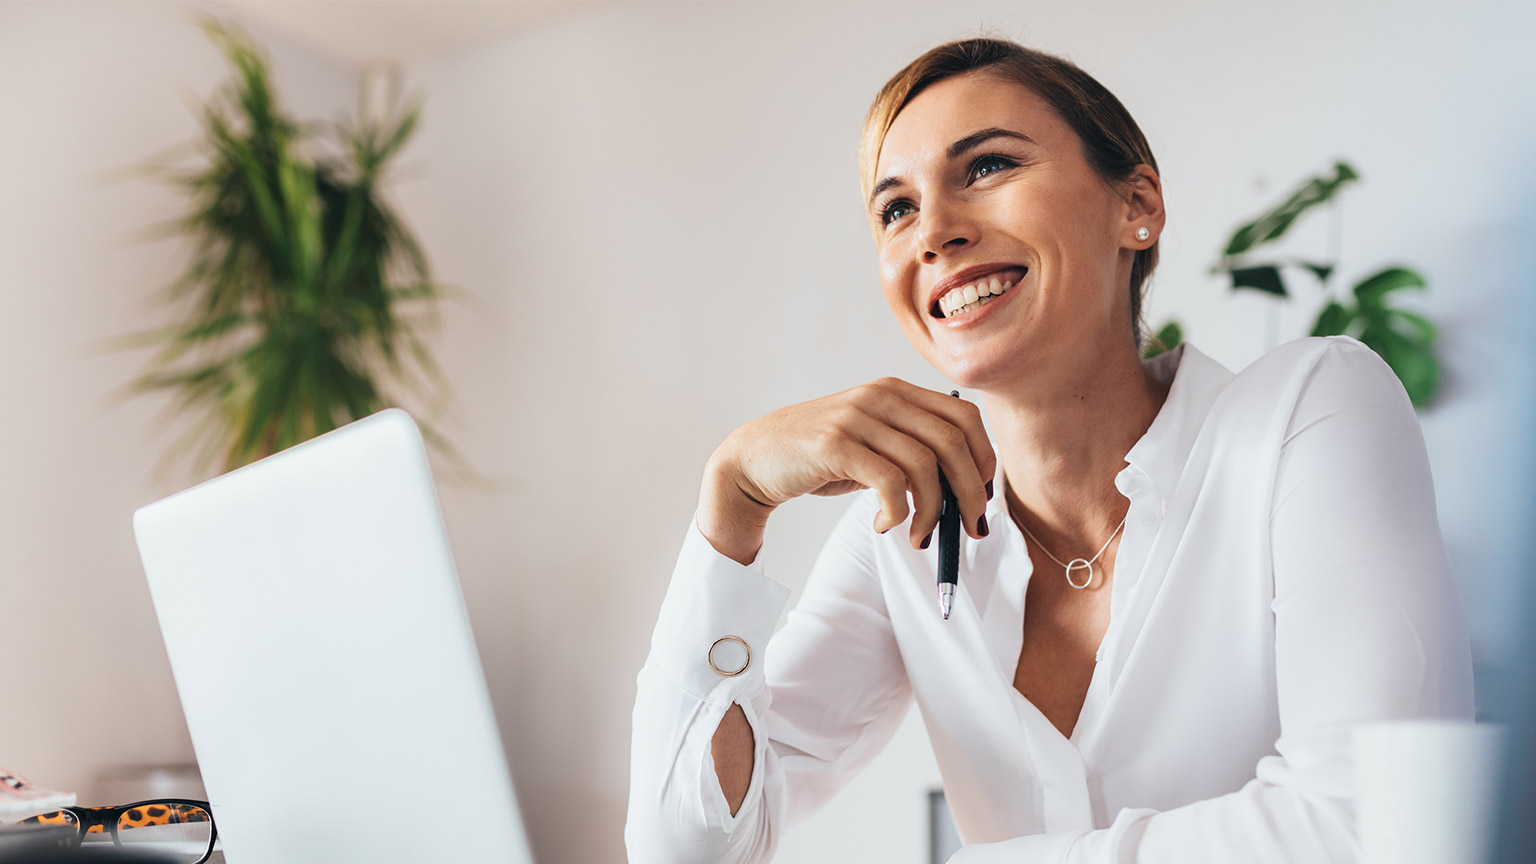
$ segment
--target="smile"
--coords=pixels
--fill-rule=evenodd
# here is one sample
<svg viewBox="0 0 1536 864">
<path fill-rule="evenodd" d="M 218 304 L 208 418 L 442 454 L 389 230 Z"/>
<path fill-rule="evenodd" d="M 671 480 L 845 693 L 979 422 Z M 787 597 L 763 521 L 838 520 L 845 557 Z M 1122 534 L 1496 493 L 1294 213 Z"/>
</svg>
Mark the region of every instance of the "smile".
<svg viewBox="0 0 1536 864">
<path fill-rule="evenodd" d="M 991 302 L 1012 288 L 1015 284 L 1009 273 L 991 275 L 952 290 L 937 300 L 929 313 L 935 317 L 948 319 L 963 315 Z M 1026 267 L 1024 273 L 1028 272 Z"/>
</svg>

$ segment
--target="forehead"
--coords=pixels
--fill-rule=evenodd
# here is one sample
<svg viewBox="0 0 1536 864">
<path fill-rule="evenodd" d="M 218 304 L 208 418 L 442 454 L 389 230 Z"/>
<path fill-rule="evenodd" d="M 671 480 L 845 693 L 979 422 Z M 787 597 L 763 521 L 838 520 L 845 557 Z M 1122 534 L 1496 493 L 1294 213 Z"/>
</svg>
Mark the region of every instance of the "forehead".
<svg viewBox="0 0 1536 864">
<path fill-rule="evenodd" d="M 904 176 L 924 163 L 943 161 L 945 149 L 955 141 L 979 130 L 995 126 L 1023 133 L 1045 148 L 1053 150 L 1061 146 L 1062 136 L 1070 133 L 1049 104 L 1024 85 L 982 71 L 950 77 L 928 87 L 905 106 L 892 123 L 882 144 L 876 171 L 877 180 L 893 174 Z"/>
</svg>

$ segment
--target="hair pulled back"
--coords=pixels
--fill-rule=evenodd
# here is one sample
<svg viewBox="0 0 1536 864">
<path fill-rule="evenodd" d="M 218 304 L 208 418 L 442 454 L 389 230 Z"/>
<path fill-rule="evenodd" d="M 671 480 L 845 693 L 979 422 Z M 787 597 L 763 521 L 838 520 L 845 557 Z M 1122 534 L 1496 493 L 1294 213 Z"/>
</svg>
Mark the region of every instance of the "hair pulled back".
<svg viewBox="0 0 1536 864">
<path fill-rule="evenodd" d="M 1156 161 L 1142 131 L 1120 101 L 1094 78 L 1068 60 L 1009 41 L 991 38 L 975 38 L 945 43 L 923 54 L 891 78 L 879 91 L 864 121 L 859 151 L 862 201 L 867 201 L 874 186 L 877 163 L 886 136 L 897 115 L 915 97 L 936 82 L 978 70 L 1022 85 L 1046 101 L 1079 137 L 1086 162 L 1110 189 L 1128 180 L 1137 164 L 1147 164 L 1156 172 Z M 1145 328 L 1141 315 L 1146 285 L 1158 263 L 1158 241 L 1136 252 L 1128 284 L 1131 324 L 1138 352 L 1142 346 Z M 877 244 L 879 240 L 878 224 L 871 218 Z"/>
</svg>

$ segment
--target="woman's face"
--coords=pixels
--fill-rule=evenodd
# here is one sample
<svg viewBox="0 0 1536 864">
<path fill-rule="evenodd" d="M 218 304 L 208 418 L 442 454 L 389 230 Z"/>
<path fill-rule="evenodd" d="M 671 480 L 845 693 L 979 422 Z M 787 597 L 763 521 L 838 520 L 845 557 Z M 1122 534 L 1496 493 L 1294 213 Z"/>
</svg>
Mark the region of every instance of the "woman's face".
<svg viewBox="0 0 1536 864">
<path fill-rule="evenodd" d="M 879 237 L 879 269 L 884 294 L 909 340 L 934 367 L 956 384 L 984 389 L 1017 380 L 1018 373 L 1043 374 L 1104 358 L 1107 351 L 1134 352 L 1127 288 L 1135 251 L 1153 243 L 1163 226 L 1160 185 L 1150 166 L 1139 166 L 1138 194 L 1124 198 L 1102 185 L 1083 157 L 1080 140 L 1049 106 L 1026 87 L 979 71 L 939 81 L 915 97 L 894 120 L 880 153 L 870 211 Z M 1000 295 L 950 317 L 940 308 L 948 289 L 973 284 L 983 272 L 1014 284 Z M 1153 232 L 1144 242 L 1133 235 L 1140 226 Z"/>
</svg>

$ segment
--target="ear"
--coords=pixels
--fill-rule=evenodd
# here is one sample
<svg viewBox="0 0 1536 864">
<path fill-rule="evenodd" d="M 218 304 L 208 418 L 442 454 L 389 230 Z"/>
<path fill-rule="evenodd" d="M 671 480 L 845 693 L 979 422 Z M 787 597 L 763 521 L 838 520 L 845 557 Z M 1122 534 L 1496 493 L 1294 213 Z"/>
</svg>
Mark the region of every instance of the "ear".
<svg viewBox="0 0 1536 864">
<path fill-rule="evenodd" d="M 1136 249 L 1146 249 L 1160 238 L 1166 221 L 1160 178 L 1152 167 L 1144 163 L 1134 167 L 1132 175 L 1120 184 L 1121 196 L 1126 205 L 1121 241 L 1124 246 Z M 1136 230 L 1146 227 L 1151 234 L 1144 240 L 1136 238 Z"/>
</svg>

